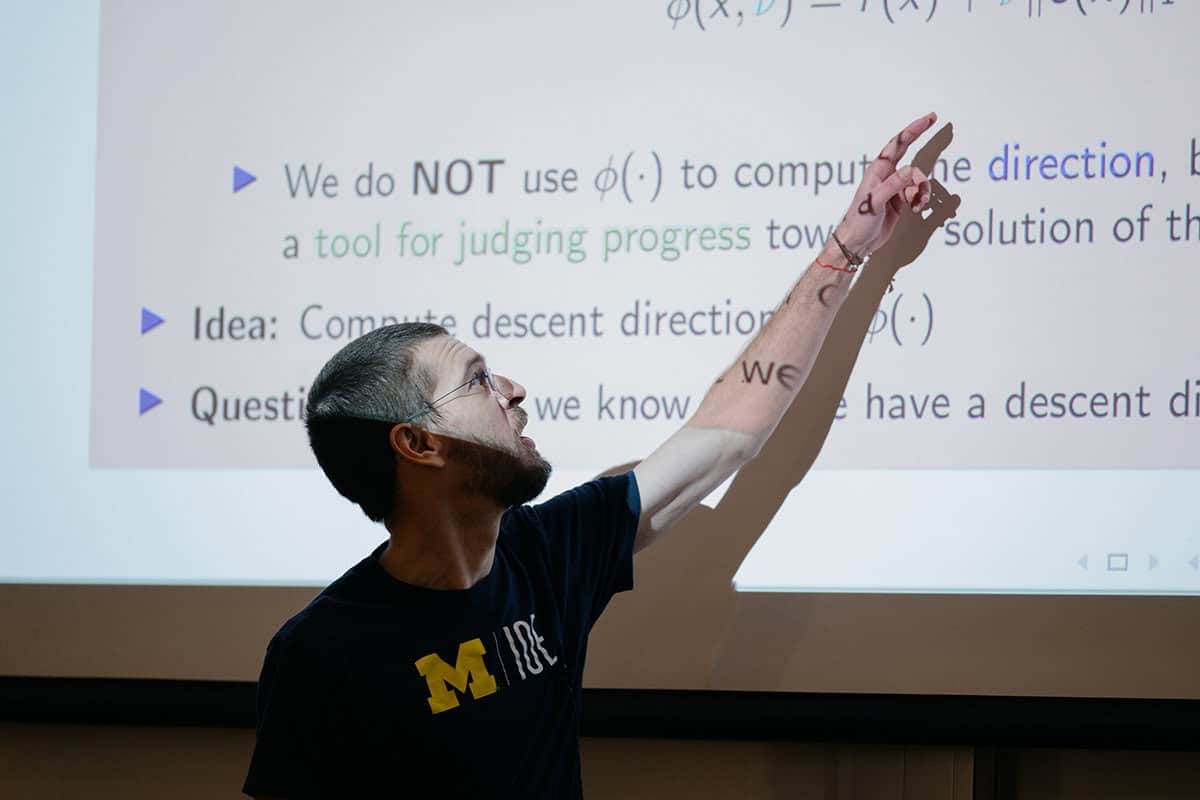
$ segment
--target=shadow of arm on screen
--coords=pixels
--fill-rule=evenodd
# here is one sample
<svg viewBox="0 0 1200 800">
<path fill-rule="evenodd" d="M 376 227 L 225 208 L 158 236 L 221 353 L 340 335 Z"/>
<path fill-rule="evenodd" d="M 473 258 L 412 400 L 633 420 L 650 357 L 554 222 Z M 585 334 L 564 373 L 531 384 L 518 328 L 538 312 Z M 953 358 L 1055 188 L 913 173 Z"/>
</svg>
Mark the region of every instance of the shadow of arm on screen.
<svg viewBox="0 0 1200 800">
<path fill-rule="evenodd" d="M 824 444 L 872 318 L 897 271 L 919 257 L 935 231 L 956 212 L 961 199 L 934 180 L 930 210 L 924 218 L 906 211 L 890 240 L 873 255 L 837 315 L 806 383 L 757 457 L 743 466 L 715 509 L 699 505 L 678 522 L 669 537 L 638 554 L 635 572 L 636 592 L 616 597 L 594 632 L 593 667 L 614 685 L 657 686 L 708 685 L 713 665 L 719 660 L 718 645 L 726 639 L 738 596 L 731 586 L 734 574 L 792 490 L 808 472 Z M 952 128 L 948 123 L 916 155 L 912 161 L 928 175 L 952 139 Z M 620 656 L 641 647 L 666 653 L 622 662 Z M 634 467 L 635 461 L 608 469 L 604 474 L 616 474 Z M 692 654 L 688 659 L 670 657 L 672 652 Z M 611 635 L 611 642 L 594 642 Z"/>
</svg>

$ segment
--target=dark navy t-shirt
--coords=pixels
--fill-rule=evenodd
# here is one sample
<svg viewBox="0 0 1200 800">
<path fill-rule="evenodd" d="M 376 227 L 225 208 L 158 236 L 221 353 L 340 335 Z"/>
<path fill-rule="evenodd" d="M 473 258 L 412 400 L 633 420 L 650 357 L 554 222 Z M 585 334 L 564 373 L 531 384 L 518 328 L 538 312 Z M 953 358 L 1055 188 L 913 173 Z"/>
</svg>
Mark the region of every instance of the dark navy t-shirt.
<svg viewBox="0 0 1200 800">
<path fill-rule="evenodd" d="M 492 569 L 484 579 L 467 590 L 434 590 L 403 583 L 387 574 L 377 560 L 384 544 L 329 586 L 282 627 L 269 643 L 258 687 L 256 743 L 243 791 L 251 795 L 286 797 L 409 797 L 427 786 L 437 797 L 581 797 L 578 733 L 582 675 L 589 631 L 614 593 L 632 588 L 632 549 L 640 512 L 640 495 L 632 472 L 586 483 L 540 504 L 511 508 L 502 519 Z"/>
</svg>

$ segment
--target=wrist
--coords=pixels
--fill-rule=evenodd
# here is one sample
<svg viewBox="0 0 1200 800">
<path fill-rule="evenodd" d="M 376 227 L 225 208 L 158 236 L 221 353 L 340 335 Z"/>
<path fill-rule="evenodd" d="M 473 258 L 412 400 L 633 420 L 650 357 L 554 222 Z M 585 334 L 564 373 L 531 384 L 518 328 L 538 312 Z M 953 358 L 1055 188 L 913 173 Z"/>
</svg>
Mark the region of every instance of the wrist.
<svg viewBox="0 0 1200 800">
<path fill-rule="evenodd" d="M 835 244 L 833 253 L 822 252 L 816 259 L 806 274 L 814 283 L 809 286 L 820 286 L 816 293 L 816 299 L 824 307 L 836 310 L 845 298 L 857 275 L 858 267 L 849 264 L 837 249 Z"/>
<path fill-rule="evenodd" d="M 819 252 L 816 258 L 817 262 L 823 264 L 830 264 L 842 267 L 846 267 L 851 266 L 831 236 Z"/>
<path fill-rule="evenodd" d="M 864 262 L 870 254 L 867 241 L 853 231 L 848 229 L 844 224 L 834 230 L 827 243 L 838 255 L 841 259 L 850 260 L 843 248 L 851 255 Z M 841 245 L 837 244 L 840 239 Z"/>
<path fill-rule="evenodd" d="M 839 253 L 836 257 L 832 255 L 828 255 L 823 252 L 815 258 L 814 265 L 822 271 L 850 279 L 860 268 L 850 263 Z"/>
</svg>

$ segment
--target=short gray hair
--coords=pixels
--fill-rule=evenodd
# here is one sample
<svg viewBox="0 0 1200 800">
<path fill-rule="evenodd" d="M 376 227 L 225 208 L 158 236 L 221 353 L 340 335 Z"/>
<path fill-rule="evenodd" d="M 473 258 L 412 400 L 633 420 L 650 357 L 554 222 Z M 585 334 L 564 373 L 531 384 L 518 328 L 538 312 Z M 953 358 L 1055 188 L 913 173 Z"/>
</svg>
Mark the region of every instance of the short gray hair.
<svg viewBox="0 0 1200 800">
<path fill-rule="evenodd" d="M 438 422 L 438 411 L 427 409 L 437 378 L 414 357 L 421 342 L 449 332 L 436 324 L 414 322 L 379 327 L 347 344 L 325 364 L 310 389 L 306 406 L 306 424 L 310 444 L 323 471 L 342 495 L 359 504 L 370 519 L 381 522 L 392 509 L 395 492 L 395 463 L 387 435 L 393 425 L 424 411 L 430 422 Z"/>
</svg>

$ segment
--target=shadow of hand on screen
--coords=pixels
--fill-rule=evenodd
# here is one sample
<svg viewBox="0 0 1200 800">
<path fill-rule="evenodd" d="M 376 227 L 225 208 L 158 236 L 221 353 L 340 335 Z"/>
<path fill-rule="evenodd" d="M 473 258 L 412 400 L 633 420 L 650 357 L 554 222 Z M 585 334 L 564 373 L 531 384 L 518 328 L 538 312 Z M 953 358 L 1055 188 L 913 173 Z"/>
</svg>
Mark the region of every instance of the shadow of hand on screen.
<svg viewBox="0 0 1200 800">
<path fill-rule="evenodd" d="M 777 688 L 804 617 L 803 594 L 738 594 L 732 587 L 733 576 L 791 491 L 808 472 L 826 439 L 868 328 L 894 275 L 922 252 L 935 231 L 955 214 L 961 199 L 932 180 L 932 199 L 924 217 L 906 210 L 890 239 L 873 255 L 837 315 L 806 383 L 757 457 L 742 467 L 715 510 L 698 505 L 659 542 L 638 554 L 635 567 L 636 591 L 616 596 L 594 630 L 589 651 L 589 673 L 604 676 L 604 686 L 655 688 Z M 918 152 L 912 161 L 928 175 L 954 135 L 948 123 Z M 634 467 L 636 461 L 611 468 L 605 474 L 619 473 Z M 788 613 L 783 619 L 777 611 L 785 596 Z M 791 533 L 815 538 L 821 532 L 806 530 Z"/>
</svg>

